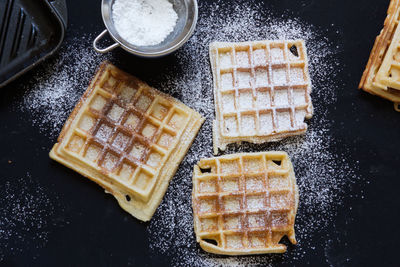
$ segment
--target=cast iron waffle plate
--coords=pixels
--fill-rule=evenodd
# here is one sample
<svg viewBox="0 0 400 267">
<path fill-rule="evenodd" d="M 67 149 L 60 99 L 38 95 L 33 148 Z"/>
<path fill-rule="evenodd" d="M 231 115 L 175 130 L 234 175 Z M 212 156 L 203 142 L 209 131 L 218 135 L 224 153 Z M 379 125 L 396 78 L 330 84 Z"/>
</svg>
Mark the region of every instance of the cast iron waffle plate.
<svg viewBox="0 0 400 267">
<path fill-rule="evenodd" d="M 56 0 L 52 1 L 40 0 L 0 0 L 0 88 L 9 82 L 33 67 L 38 63 L 55 52 L 63 40 L 67 22 L 67 17 L 65 0 Z"/>
</svg>

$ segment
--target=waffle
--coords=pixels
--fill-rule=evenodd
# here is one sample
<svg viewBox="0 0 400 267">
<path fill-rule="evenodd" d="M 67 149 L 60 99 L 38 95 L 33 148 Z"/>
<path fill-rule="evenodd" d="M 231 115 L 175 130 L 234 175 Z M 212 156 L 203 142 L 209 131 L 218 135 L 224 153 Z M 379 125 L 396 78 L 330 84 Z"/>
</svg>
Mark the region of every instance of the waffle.
<svg viewBox="0 0 400 267">
<path fill-rule="evenodd" d="M 227 144 L 245 141 L 253 143 L 263 143 L 269 141 L 277 141 L 285 137 L 304 133 L 308 129 L 303 119 L 312 117 L 313 111 L 310 95 L 311 89 L 305 44 L 303 40 L 287 40 L 283 41 L 263 41 L 236 43 L 222 43 L 218 42 L 210 44 L 210 54 L 214 83 L 214 94 L 216 114 L 216 118 L 213 123 L 214 154 L 218 154 L 218 149 L 225 150 Z"/>
<path fill-rule="evenodd" d="M 196 112 L 175 99 L 150 87 L 136 78 L 125 73 L 105 61 L 100 67 L 95 77 L 67 121 L 56 143 L 50 153 L 51 158 L 78 172 L 102 186 L 105 190 L 116 198 L 122 208 L 137 218 L 144 221 L 150 220 L 163 197 L 170 181 L 195 137 L 204 119 Z"/>
<path fill-rule="evenodd" d="M 282 237 L 286 235 L 292 243 L 296 244 L 294 224 L 298 203 L 298 190 L 292 164 L 286 152 L 263 152 L 261 153 L 249 153 L 235 154 L 214 158 L 202 159 L 194 168 L 192 200 L 193 198 L 194 226 L 197 241 L 204 250 L 211 253 L 229 255 L 261 254 L 266 253 L 282 253 L 286 251 L 286 246 L 279 243 Z"/>
<path fill-rule="evenodd" d="M 372 94 L 380 96 L 393 102 L 397 111 L 400 111 L 399 107 L 400 101 L 400 49 L 399 45 L 400 37 L 400 30 L 398 26 L 400 18 L 400 0 L 391 0 L 387 13 L 387 16 L 384 23 L 384 27 L 376 39 L 366 67 L 359 85 L 359 88 Z"/>
</svg>

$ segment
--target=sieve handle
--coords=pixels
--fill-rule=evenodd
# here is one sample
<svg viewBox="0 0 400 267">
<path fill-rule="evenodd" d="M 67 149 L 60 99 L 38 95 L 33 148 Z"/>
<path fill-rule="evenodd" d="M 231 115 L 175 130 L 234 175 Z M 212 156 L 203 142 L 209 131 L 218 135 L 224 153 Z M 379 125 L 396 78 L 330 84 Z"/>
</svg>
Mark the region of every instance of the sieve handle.
<svg viewBox="0 0 400 267">
<path fill-rule="evenodd" d="M 110 47 L 102 48 L 98 48 L 97 44 L 100 39 L 107 33 L 108 33 L 108 31 L 107 29 L 105 30 L 97 36 L 93 42 L 93 48 L 94 48 L 96 52 L 101 53 L 106 53 L 114 49 L 119 46 L 119 43 L 115 43 L 109 46 Z"/>
</svg>

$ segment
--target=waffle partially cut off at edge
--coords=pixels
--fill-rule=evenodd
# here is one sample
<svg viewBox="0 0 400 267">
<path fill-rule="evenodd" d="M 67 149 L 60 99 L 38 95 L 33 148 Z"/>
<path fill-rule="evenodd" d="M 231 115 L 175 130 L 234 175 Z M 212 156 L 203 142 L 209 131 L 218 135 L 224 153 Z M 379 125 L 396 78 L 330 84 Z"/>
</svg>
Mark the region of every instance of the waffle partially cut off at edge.
<svg viewBox="0 0 400 267">
<path fill-rule="evenodd" d="M 361 89 L 372 94 L 377 95 L 393 102 L 396 111 L 400 111 L 400 50 L 398 42 L 400 39 L 400 28 L 398 27 L 400 20 L 400 0 L 391 0 L 387 13 L 387 16 L 384 22 L 384 26 L 379 35 L 377 36 L 367 64 L 359 85 L 359 89 Z"/>
<path fill-rule="evenodd" d="M 311 83 L 308 71 L 308 64 L 306 48 L 303 40 L 278 40 L 276 41 L 261 41 L 234 43 L 215 42 L 210 45 L 210 59 L 212 67 L 214 86 L 214 94 L 216 118 L 213 123 L 213 132 L 214 154 L 218 154 L 218 149 L 225 150 L 227 145 L 231 143 L 239 143 L 243 141 L 254 143 L 261 143 L 280 140 L 286 137 L 305 133 L 308 125 L 303 121 L 312 117 L 313 109 L 310 95 L 311 91 Z"/>
<path fill-rule="evenodd" d="M 102 186 L 106 191 L 114 196 L 122 208 L 138 219 L 145 221 L 150 220 L 163 197 L 170 181 L 198 132 L 204 120 L 201 115 L 177 100 L 151 87 L 134 77 L 123 72 L 108 62 L 100 64 L 99 70 L 67 121 L 56 143 L 50 153 L 51 158 L 78 172 Z"/>
<path fill-rule="evenodd" d="M 286 235 L 292 243 L 296 244 L 294 225 L 299 199 L 298 190 L 292 164 L 286 152 L 261 152 L 259 153 L 242 153 L 200 160 L 194 167 L 192 200 L 194 217 L 194 227 L 197 241 L 205 251 L 216 254 L 231 255 L 240 255 L 274 253 L 282 253 L 286 251 L 286 246 L 279 243 L 282 237 Z"/>
</svg>

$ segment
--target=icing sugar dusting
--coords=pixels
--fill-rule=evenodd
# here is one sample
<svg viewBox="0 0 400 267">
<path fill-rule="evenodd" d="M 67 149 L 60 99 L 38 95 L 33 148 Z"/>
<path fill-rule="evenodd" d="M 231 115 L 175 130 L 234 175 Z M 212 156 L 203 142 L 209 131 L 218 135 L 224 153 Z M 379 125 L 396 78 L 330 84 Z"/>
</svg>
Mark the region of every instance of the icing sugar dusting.
<svg viewBox="0 0 400 267">
<path fill-rule="evenodd" d="M 107 57 L 99 55 L 90 47 L 82 47 L 82 43 L 89 43 L 92 39 L 89 37 L 75 38 L 71 41 L 69 46 L 65 46 L 60 50 L 59 55 L 47 61 L 35 70 L 34 75 L 30 81 L 24 86 L 23 91 L 25 91 L 22 102 L 19 106 L 24 111 L 31 114 L 32 123 L 38 127 L 42 133 L 54 138 L 58 135 L 64 123 L 81 96 L 87 87 L 97 67 Z"/>
<path fill-rule="evenodd" d="M 270 13 L 256 3 L 249 3 L 243 0 L 237 0 L 227 4 L 218 1 L 211 4 L 199 3 L 199 19 L 196 31 L 188 43 L 167 59 L 175 63 L 145 81 L 152 86 L 170 94 L 201 113 L 207 119 L 170 185 L 162 203 L 147 228 L 152 253 L 166 255 L 172 259 L 172 265 L 180 266 L 227 265 L 231 266 L 244 264 L 249 265 L 283 262 L 295 264 L 313 245 L 320 237 L 326 225 L 332 221 L 346 188 L 359 178 L 356 174 L 358 163 L 349 159 L 345 152 L 337 153 L 335 148 L 339 146 L 331 135 L 332 120 L 329 116 L 329 108 L 334 108 L 339 82 L 335 80 L 342 67 L 334 57 L 340 46 L 324 37 L 324 31 L 298 19 L 286 15 L 280 16 Z M 224 257 L 208 254 L 202 251 L 196 242 L 193 227 L 191 204 L 192 173 L 193 165 L 201 158 L 212 157 L 212 121 L 214 117 L 213 84 L 208 49 L 212 41 L 248 41 L 266 39 L 305 39 L 309 61 L 309 70 L 313 87 L 312 97 L 314 108 L 314 117 L 308 122 L 309 128 L 305 136 L 289 138 L 273 144 L 253 145 L 246 143 L 240 146 L 230 145 L 225 153 L 277 150 L 287 151 L 292 159 L 300 191 L 300 203 L 295 225 L 298 246 L 288 245 L 288 252 L 283 255 L 268 255 L 245 257 Z M 19 106 L 22 110 L 30 114 L 34 125 L 38 126 L 41 132 L 53 138 L 57 136 L 63 124 L 90 81 L 99 63 L 107 57 L 95 53 L 91 46 L 92 36 L 81 37 L 61 50 L 59 55 L 37 69 L 34 76 L 26 86 L 23 101 Z M 231 77 L 224 77 L 226 86 L 232 85 Z M 232 98 L 225 101 L 229 110 Z M 106 128 L 104 134 L 108 134 Z"/>
<path fill-rule="evenodd" d="M 339 84 L 334 80 L 341 69 L 339 63 L 334 57 L 339 47 L 323 35 L 323 31 L 296 18 L 280 17 L 263 10 L 258 4 L 241 5 L 242 1 L 233 6 L 219 2 L 209 5 L 200 3 L 200 16 L 196 32 L 185 46 L 177 52 L 176 56 L 185 70 L 183 74 L 176 75 L 172 70 L 166 72 L 161 80 L 167 82 L 152 82 L 157 87 L 166 89 L 185 103 L 202 113 L 207 119 L 194 143 L 173 180 L 161 205 L 158 209 L 148 228 L 151 249 L 156 253 L 165 254 L 173 258 L 172 263 L 177 266 L 236 265 L 271 264 L 275 262 L 295 263 L 298 259 L 303 257 L 306 249 L 312 248 L 315 233 L 322 231 L 335 216 L 336 210 L 343 196 L 344 189 L 359 178 L 354 171 L 358 168 L 345 162 L 346 155 L 334 153 L 334 148 L 338 145 L 330 134 L 332 123 L 327 107 L 336 102 L 336 90 Z M 312 97 L 314 108 L 314 117 L 308 122 L 309 128 L 306 135 L 289 138 L 277 143 L 258 145 L 245 143 L 241 145 L 230 145 L 224 154 L 239 152 L 282 150 L 288 152 L 293 162 L 300 192 L 300 200 L 298 214 L 296 220 L 296 237 L 299 243 L 295 246 L 288 245 L 288 252 L 283 255 L 270 255 L 243 257 L 224 257 L 206 253 L 197 245 L 193 228 L 193 219 L 191 206 L 192 168 L 200 158 L 211 157 L 212 137 L 212 122 L 214 118 L 213 85 L 208 50 L 209 44 L 214 41 L 247 41 L 265 39 L 305 39 L 308 54 L 309 70 L 313 87 Z M 231 77 L 222 77 L 222 82 L 226 87 L 232 84 Z M 228 110 L 232 101 L 228 96 L 224 101 Z M 224 59 L 223 64 L 230 64 L 229 59 Z M 279 61 L 280 55 L 275 54 Z M 284 238 L 283 243 L 289 244 Z"/>
<path fill-rule="evenodd" d="M 64 210 L 59 203 L 58 197 L 50 193 L 28 174 L 26 177 L 22 178 L 11 179 L 0 185 L 0 206 L 2 207 L 0 210 L 0 261 L 7 257 L 17 253 L 31 253 L 38 249 L 44 247 L 47 242 L 50 228 L 55 225 L 61 226 L 65 222 L 59 221 L 56 216 L 58 212 Z"/>
</svg>

